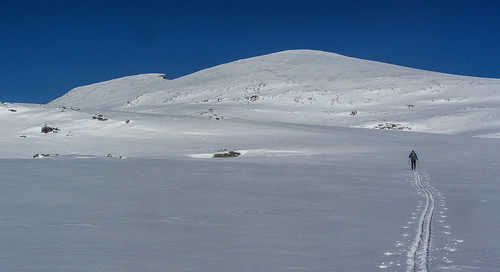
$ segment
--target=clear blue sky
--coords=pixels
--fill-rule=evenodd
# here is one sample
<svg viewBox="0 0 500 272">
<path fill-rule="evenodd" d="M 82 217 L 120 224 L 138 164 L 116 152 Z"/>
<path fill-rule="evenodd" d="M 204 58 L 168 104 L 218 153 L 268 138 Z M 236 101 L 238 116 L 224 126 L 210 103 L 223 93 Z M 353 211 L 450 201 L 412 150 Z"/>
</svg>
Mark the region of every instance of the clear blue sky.
<svg viewBox="0 0 500 272">
<path fill-rule="evenodd" d="M 449 1 L 402 0 L 396 1 L 359 1 L 355 0 L 337 1 L 250 0 L 196 1 L 187 0 L 177 1 L 109 1 L 105 0 L 65 1 L 34 1 L 0 0 L 0 101 L 12 102 L 47 103 L 76 87 L 130 75 L 145 73 L 164 73 L 171 79 L 235 60 L 291 49 L 313 49 L 422 69 L 464 75 L 500 78 L 500 1 L 493 0 Z"/>
</svg>

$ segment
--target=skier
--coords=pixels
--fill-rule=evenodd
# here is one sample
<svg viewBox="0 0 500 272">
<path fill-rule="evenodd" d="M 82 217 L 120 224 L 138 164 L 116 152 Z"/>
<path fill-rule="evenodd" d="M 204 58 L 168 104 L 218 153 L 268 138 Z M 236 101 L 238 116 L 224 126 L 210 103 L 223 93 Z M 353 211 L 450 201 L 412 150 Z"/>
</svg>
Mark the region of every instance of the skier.
<svg viewBox="0 0 500 272">
<path fill-rule="evenodd" d="M 417 154 L 416 154 L 414 150 L 412 150 L 409 156 L 409 157 L 411 161 L 411 166 L 412 170 L 415 170 L 416 168 L 416 163 L 418 160 Z"/>
</svg>

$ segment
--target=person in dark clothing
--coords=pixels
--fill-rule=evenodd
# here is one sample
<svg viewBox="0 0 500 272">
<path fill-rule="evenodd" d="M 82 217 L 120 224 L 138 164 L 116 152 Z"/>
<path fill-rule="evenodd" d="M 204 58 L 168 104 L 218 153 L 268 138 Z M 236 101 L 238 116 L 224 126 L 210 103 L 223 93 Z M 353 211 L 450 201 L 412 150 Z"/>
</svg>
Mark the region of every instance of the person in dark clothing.
<svg viewBox="0 0 500 272">
<path fill-rule="evenodd" d="M 411 161 L 411 166 L 412 170 L 415 170 L 416 168 L 416 163 L 418 160 L 417 154 L 416 154 L 414 150 L 412 150 L 409 156 L 409 157 Z"/>
</svg>

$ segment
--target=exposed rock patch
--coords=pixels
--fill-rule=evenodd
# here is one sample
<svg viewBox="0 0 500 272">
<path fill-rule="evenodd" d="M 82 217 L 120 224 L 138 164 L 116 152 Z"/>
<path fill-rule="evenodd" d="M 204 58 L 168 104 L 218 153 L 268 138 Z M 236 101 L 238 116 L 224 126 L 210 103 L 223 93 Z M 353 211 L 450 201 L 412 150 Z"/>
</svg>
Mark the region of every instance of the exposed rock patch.
<svg viewBox="0 0 500 272">
<path fill-rule="evenodd" d="M 214 154 L 213 158 L 224 158 L 237 157 L 241 155 L 241 153 L 235 151 L 229 150 L 223 150 Z"/>
<path fill-rule="evenodd" d="M 50 127 L 46 124 L 42 127 L 41 132 L 46 134 L 49 133 L 57 133 L 61 130 L 59 128 L 55 127 Z"/>
</svg>

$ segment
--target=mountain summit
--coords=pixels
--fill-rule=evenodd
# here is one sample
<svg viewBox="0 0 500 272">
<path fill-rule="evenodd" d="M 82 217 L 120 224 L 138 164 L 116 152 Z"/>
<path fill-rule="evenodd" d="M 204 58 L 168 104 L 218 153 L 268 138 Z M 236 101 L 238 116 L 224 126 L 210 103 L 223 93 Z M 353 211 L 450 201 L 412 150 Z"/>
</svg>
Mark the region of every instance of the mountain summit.
<svg viewBox="0 0 500 272">
<path fill-rule="evenodd" d="M 68 106 L 84 108 L 197 116 L 209 111 L 222 118 L 230 118 L 319 125 L 410 130 L 423 132 L 484 134 L 499 133 L 500 125 L 497 121 L 499 115 L 500 95 L 497 91 L 500 87 L 500 80 L 459 76 L 426 71 L 348 57 L 326 52 L 309 50 L 291 50 L 227 63 L 172 80 L 166 80 L 163 74 L 150 74 L 131 76 L 76 88 L 48 104 L 55 106 Z"/>
</svg>

